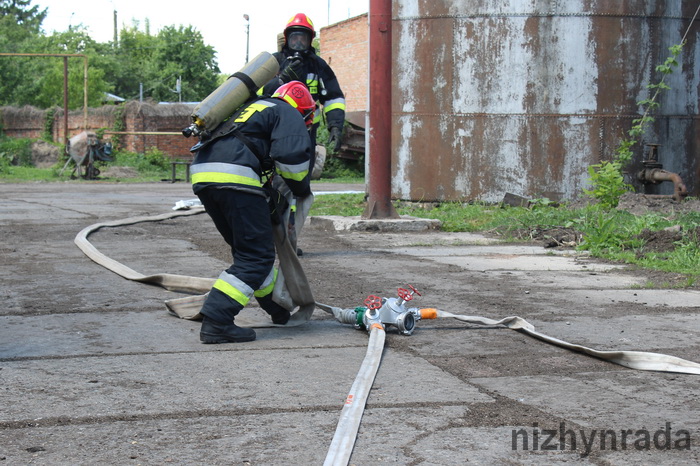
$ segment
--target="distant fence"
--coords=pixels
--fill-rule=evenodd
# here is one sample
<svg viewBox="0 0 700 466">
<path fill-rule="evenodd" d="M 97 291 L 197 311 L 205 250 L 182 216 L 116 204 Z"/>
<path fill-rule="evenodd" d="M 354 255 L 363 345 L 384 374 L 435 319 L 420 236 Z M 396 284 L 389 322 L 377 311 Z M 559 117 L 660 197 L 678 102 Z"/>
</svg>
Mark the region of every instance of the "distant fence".
<svg viewBox="0 0 700 466">
<path fill-rule="evenodd" d="M 120 148 L 131 152 L 142 153 L 152 148 L 156 148 L 168 156 L 175 159 L 191 158 L 190 147 L 196 143 L 195 139 L 183 137 L 181 130 L 190 124 L 190 115 L 193 109 L 192 104 L 162 104 L 142 103 L 133 101 L 119 106 L 112 105 L 88 109 L 87 128 L 83 128 L 84 124 L 84 113 L 82 109 L 68 112 L 68 138 L 77 135 L 85 129 L 89 131 L 105 130 L 104 140 L 118 142 Z M 44 128 L 50 125 L 54 142 L 64 143 L 64 127 L 63 109 L 43 110 L 28 106 L 19 108 L 15 107 L 0 107 L 0 119 L 4 134 L 9 137 L 39 139 L 44 133 Z"/>
</svg>

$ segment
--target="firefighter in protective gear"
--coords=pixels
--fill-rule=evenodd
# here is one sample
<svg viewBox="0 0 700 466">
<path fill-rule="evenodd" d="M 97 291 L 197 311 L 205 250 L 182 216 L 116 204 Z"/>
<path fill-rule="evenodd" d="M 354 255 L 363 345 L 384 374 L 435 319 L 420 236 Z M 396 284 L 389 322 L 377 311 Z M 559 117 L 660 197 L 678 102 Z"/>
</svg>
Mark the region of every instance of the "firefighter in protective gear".
<svg viewBox="0 0 700 466">
<path fill-rule="evenodd" d="M 302 13 L 298 13 L 289 20 L 284 30 L 285 43 L 280 51 L 273 54 L 280 64 L 280 72 L 277 78 L 264 87 L 263 94 L 268 93 L 280 84 L 295 80 L 304 82 L 315 101 L 324 109 L 316 115 L 310 133 L 313 146 L 315 148 L 316 132 L 323 115 L 326 119 L 327 126 L 329 133 L 329 146 L 335 153 L 340 147 L 342 130 L 345 119 L 345 99 L 337 79 L 332 69 L 316 52 L 311 43 L 316 34 L 312 22 L 308 16 Z"/>
<path fill-rule="evenodd" d="M 311 194 L 309 175 L 312 150 L 305 121 L 313 118 L 315 103 L 304 85 L 299 82 L 291 82 L 277 89 L 274 97 L 260 98 L 245 104 L 211 133 L 211 137 L 192 147 L 195 157 L 191 166 L 191 176 L 194 193 L 198 196 L 217 229 L 231 248 L 234 263 L 219 276 L 208 294 L 200 312 L 203 318 L 199 339 L 204 343 L 217 343 L 251 341 L 256 337 L 254 329 L 235 326 L 234 319 L 253 296 L 272 319 L 273 323 L 283 325 L 289 320 L 290 312 L 271 299 L 277 275 L 272 221 L 280 221 L 276 216 L 282 208 L 274 203 L 279 197 L 272 187 L 272 178 L 280 177 L 295 196 L 303 198 Z"/>
</svg>

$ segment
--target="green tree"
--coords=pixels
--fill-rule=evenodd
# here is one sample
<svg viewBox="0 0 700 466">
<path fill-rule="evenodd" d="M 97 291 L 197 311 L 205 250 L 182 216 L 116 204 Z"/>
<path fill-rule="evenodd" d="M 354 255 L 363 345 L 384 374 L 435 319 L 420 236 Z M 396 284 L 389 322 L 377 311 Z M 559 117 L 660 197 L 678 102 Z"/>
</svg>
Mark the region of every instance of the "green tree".
<svg viewBox="0 0 700 466">
<path fill-rule="evenodd" d="M 39 6 L 30 6 L 30 0 L 0 0 L 0 50 L 4 53 L 39 53 L 40 47 L 37 41 L 41 36 L 41 24 L 47 15 L 47 9 L 39 10 Z M 31 77 L 40 76 L 46 64 L 39 58 L 15 56 L 2 56 L 0 60 L 0 105 L 23 104 L 25 99 L 36 91 L 36 86 Z"/>
<path fill-rule="evenodd" d="M 144 97 L 160 101 L 197 101 L 203 99 L 217 87 L 219 70 L 215 57 L 216 51 L 204 43 L 201 33 L 190 26 L 166 26 L 155 36 L 150 34 L 147 20 L 145 32 L 140 32 L 136 21 L 130 28 L 122 29 L 119 43 L 100 43 L 93 41 L 82 25 L 71 27 L 66 32 L 55 32 L 48 36 L 43 33 L 41 26 L 47 12 L 29 4 L 31 0 L 0 0 L 0 48 L 3 52 L 45 54 L 80 54 L 88 57 L 88 106 L 98 106 L 102 104 L 105 92 L 112 92 L 127 99 L 138 99 L 142 84 Z M 0 57 L 0 105 L 33 105 L 44 109 L 63 105 L 63 60 L 55 57 L 14 57 Z M 82 107 L 84 100 L 84 61 L 77 57 L 68 59 L 68 79 L 69 107 L 73 109 Z M 179 78 L 181 82 L 181 94 L 174 92 Z"/>
<path fill-rule="evenodd" d="M 177 80 L 181 80 L 181 101 L 198 101 L 203 99 L 216 88 L 220 71 L 217 64 L 213 47 L 206 45 L 200 32 L 190 26 L 184 27 L 167 26 L 158 33 L 158 45 L 155 50 L 152 60 L 149 64 L 151 95 L 155 100 L 164 101 L 177 101 L 180 97 L 175 91 Z"/>
<path fill-rule="evenodd" d="M 138 99 L 140 95 L 140 84 L 147 86 L 148 76 L 147 70 L 157 45 L 158 39 L 147 32 L 143 32 L 138 29 L 138 23 L 134 23 L 131 27 L 123 28 L 120 32 L 118 45 L 113 52 L 118 64 L 107 76 L 113 86 L 114 93 L 126 99 Z"/>
<path fill-rule="evenodd" d="M 105 69 L 115 60 L 104 53 L 108 48 L 104 44 L 100 44 L 91 39 L 83 26 L 69 28 L 67 32 L 56 32 L 51 35 L 41 39 L 43 53 L 70 54 L 78 54 L 87 56 L 88 66 L 88 106 L 92 107 L 101 106 L 104 100 L 105 92 L 111 90 L 108 83 L 105 79 Z M 64 60 L 60 58 L 43 58 L 50 61 L 48 65 L 41 76 L 34 80 L 37 90 L 26 102 L 41 108 L 48 108 L 56 106 L 63 106 Z M 84 103 L 84 71 L 85 60 L 80 57 L 68 57 L 68 95 L 69 109 L 83 108 Z"/>
<path fill-rule="evenodd" d="M 138 30 L 138 23 L 131 27 L 122 29 L 116 53 L 118 58 L 119 68 L 114 70 L 113 88 L 116 94 L 129 99 L 134 99 L 139 97 L 142 84 L 144 97 L 159 101 L 193 101 L 203 99 L 217 87 L 219 70 L 215 57 L 215 50 L 204 43 L 201 33 L 190 26 L 185 27 L 165 26 L 156 36 Z M 181 79 L 181 96 L 176 93 L 177 79 Z"/>
<path fill-rule="evenodd" d="M 3 27 L 9 25 L 15 25 L 29 34 L 39 34 L 41 26 L 47 14 L 47 9 L 39 10 L 39 6 L 30 6 L 32 0 L 0 0 L 0 8 L 1 20 L 3 23 Z M 8 24 L 4 24 L 6 20 Z"/>
</svg>

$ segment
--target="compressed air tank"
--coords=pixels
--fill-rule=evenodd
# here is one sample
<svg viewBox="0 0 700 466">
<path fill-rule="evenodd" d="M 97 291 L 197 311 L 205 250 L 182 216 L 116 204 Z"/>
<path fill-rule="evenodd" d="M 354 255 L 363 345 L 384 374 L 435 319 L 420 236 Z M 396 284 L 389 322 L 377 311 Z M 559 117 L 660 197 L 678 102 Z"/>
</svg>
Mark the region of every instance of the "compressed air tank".
<svg viewBox="0 0 700 466">
<path fill-rule="evenodd" d="M 233 74 L 220 86 L 195 107 L 191 115 L 192 122 L 197 128 L 198 132 L 210 132 L 233 113 L 238 107 L 255 94 L 255 91 L 271 80 L 279 72 L 279 65 L 276 58 L 267 52 L 261 52 L 244 66 L 239 72 Z"/>
</svg>

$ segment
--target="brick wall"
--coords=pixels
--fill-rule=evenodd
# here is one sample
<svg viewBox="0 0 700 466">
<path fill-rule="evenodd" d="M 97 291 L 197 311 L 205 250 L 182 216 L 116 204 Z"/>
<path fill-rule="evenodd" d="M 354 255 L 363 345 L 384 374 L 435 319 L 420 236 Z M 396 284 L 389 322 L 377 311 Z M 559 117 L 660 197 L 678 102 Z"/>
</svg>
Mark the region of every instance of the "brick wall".
<svg viewBox="0 0 700 466">
<path fill-rule="evenodd" d="M 151 148 L 156 148 L 172 158 L 185 159 L 192 157 L 189 148 L 196 143 L 196 139 L 185 138 L 180 131 L 189 124 L 193 106 L 184 104 L 163 105 L 134 102 L 130 102 L 123 106 L 108 106 L 88 109 L 87 124 L 89 131 L 106 129 L 104 141 L 118 140 L 121 149 L 141 154 Z M 0 108 L 3 132 L 7 137 L 37 139 L 41 138 L 48 111 L 26 106 L 21 108 L 9 107 Z M 84 130 L 84 113 L 82 109 L 68 112 L 68 138 L 75 136 Z M 64 118 L 62 109 L 56 109 L 53 118 L 53 141 L 64 143 Z M 124 118 L 124 132 L 150 132 L 175 134 L 110 134 L 117 118 Z"/>
<path fill-rule="evenodd" d="M 177 133 L 171 134 L 120 135 L 120 141 L 126 149 L 133 152 L 142 153 L 151 148 L 155 147 L 174 158 L 191 158 L 190 148 L 197 142 L 196 138 L 185 138 L 180 131 L 191 123 L 190 115 L 194 107 L 192 105 L 180 104 L 156 105 L 131 102 L 126 105 L 124 116 L 126 132 L 148 132 Z"/>
<path fill-rule="evenodd" d="M 369 44 L 368 15 L 364 14 L 320 29 L 321 56 L 332 68 L 345 95 L 348 112 L 367 111 L 368 66 L 368 50 Z"/>
<path fill-rule="evenodd" d="M 7 136 L 17 138 L 25 138 L 36 139 L 40 138 L 44 128 L 44 124 L 46 116 L 46 112 L 29 106 L 19 108 L 13 107 L 0 107 L 1 120 L 0 125 L 3 131 Z"/>
</svg>

